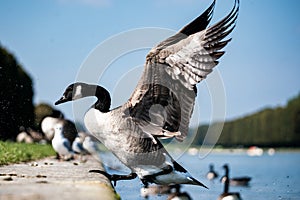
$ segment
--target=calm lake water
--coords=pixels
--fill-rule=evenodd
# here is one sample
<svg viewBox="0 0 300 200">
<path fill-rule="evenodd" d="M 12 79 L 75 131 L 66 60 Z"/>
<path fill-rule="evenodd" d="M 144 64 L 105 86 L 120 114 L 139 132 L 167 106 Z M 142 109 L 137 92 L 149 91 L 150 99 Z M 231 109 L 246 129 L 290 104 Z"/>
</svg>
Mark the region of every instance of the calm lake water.
<svg viewBox="0 0 300 200">
<path fill-rule="evenodd" d="M 248 187 L 233 186 L 229 187 L 231 192 L 239 192 L 244 200 L 269 200 L 280 199 L 285 200 L 289 199 L 294 200 L 300 200 L 300 152 L 277 152 L 271 156 L 266 153 L 258 157 L 250 157 L 244 151 L 232 152 L 226 151 L 228 152 L 214 152 L 210 153 L 204 157 L 201 154 L 191 155 L 187 153 L 179 154 L 173 153 L 172 156 L 181 164 L 196 178 L 209 187 L 208 191 L 207 189 L 195 186 L 183 186 L 181 191 L 186 191 L 195 200 L 201 199 L 210 200 L 215 200 L 223 191 L 223 186 L 219 181 L 219 179 L 212 182 L 206 179 L 205 175 L 207 173 L 209 164 L 213 163 L 218 174 L 222 176 L 224 173 L 222 167 L 225 163 L 229 164 L 231 177 L 246 176 L 253 177 Z M 140 189 L 143 185 L 139 179 L 129 181 L 120 181 L 117 183 L 116 190 L 119 193 L 123 200 L 134 200 L 143 199 L 140 194 Z M 114 168 L 118 168 L 118 171 L 107 168 L 109 173 L 113 173 L 124 174 L 129 172 L 114 158 L 108 153 L 104 153 L 103 158 L 104 164 Z M 148 199 L 166 199 L 168 196 L 153 196 Z"/>
</svg>

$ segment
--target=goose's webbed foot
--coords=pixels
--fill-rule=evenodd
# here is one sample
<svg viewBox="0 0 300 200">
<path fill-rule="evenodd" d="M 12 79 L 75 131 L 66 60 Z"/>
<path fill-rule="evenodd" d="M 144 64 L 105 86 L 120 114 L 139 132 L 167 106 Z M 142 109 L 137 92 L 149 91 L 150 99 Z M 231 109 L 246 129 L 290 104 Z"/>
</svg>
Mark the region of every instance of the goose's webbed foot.
<svg viewBox="0 0 300 200">
<path fill-rule="evenodd" d="M 137 174 L 135 173 L 131 173 L 127 175 L 110 174 L 104 171 L 100 170 L 91 170 L 88 172 L 93 173 L 99 173 L 103 175 L 108 178 L 112 183 L 113 181 L 113 185 L 116 186 L 117 181 L 122 180 L 131 180 L 136 178 L 137 176 Z"/>
</svg>

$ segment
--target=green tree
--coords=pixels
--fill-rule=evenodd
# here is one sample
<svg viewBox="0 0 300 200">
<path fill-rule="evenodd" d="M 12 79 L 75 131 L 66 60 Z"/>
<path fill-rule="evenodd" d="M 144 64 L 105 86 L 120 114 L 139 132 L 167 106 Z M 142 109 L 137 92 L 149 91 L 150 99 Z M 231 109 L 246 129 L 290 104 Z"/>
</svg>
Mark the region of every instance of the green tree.
<svg viewBox="0 0 300 200">
<path fill-rule="evenodd" d="M 0 139 L 10 139 L 14 140 L 21 126 L 28 127 L 32 126 L 33 124 L 34 117 L 32 100 L 33 96 L 32 81 L 30 77 L 24 70 L 20 64 L 16 60 L 12 54 L 10 53 L 0 45 L 0 111 Z"/>
</svg>

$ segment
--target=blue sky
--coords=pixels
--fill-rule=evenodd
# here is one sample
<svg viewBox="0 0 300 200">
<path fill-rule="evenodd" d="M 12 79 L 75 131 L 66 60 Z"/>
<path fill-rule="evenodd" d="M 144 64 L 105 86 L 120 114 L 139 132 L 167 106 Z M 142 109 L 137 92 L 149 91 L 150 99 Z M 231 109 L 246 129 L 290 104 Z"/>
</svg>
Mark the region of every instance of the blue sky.
<svg viewBox="0 0 300 200">
<path fill-rule="evenodd" d="M 45 102 L 51 104 L 59 98 L 67 85 L 74 82 L 81 65 L 93 49 L 99 44 L 112 36 L 135 28 L 156 27 L 178 30 L 204 11 L 213 0 L 177 0 L 163 1 L 159 0 L 145 1 L 89 0 L 0 0 L 0 43 L 14 54 L 33 79 L 35 94 L 34 99 L 35 103 Z M 241 0 L 240 13 L 237 26 L 231 35 L 233 40 L 226 48 L 226 54 L 221 58 L 218 66 L 224 85 L 226 97 L 226 119 L 233 119 L 256 111 L 265 107 L 271 107 L 285 104 L 287 99 L 297 95 L 300 91 L 300 68 L 298 58 L 300 54 L 300 0 Z M 204 82 L 199 85 L 198 101 L 200 108 L 201 122 L 209 122 L 211 109 L 209 93 Z M 233 1 L 218 0 L 216 6 L 212 23 L 217 21 L 227 14 L 233 5 Z M 119 62 L 119 67 L 126 66 L 133 69 L 138 64 L 142 64 L 147 52 L 146 50 L 124 59 L 124 63 Z M 59 107 L 69 118 L 73 119 L 72 106 L 67 104 Z M 123 102 L 127 100 L 132 91 L 128 91 L 128 96 L 124 97 Z M 123 101 L 118 99 L 118 103 Z"/>
</svg>

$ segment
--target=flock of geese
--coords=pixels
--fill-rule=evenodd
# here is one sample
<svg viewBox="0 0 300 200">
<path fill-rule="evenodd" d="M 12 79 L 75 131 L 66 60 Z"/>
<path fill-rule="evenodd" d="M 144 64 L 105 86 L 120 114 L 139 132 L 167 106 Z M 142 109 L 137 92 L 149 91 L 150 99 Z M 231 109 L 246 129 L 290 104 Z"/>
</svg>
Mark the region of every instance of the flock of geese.
<svg viewBox="0 0 300 200">
<path fill-rule="evenodd" d="M 192 199 L 188 193 L 186 192 L 181 192 L 181 186 L 179 185 L 152 185 L 147 187 L 141 188 L 141 195 L 142 197 L 147 199 L 149 196 L 154 195 L 164 195 L 162 194 L 168 195 L 168 200 L 190 200 Z M 218 197 L 218 200 L 240 200 L 242 199 L 240 193 L 236 192 L 229 192 L 229 186 L 243 186 L 247 187 L 249 186 L 249 182 L 251 178 L 247 176 L 243 177 L 239 177 L 231 178 L 229 175 L 229 168 L 228 164 L 224 164 L 223 167 L 224 171 L 224 175 L 219 179 L 224 185 L 223 193 Z M 212 181 L 219 178 L 218 174 L 214 169 L 213 163 L 209 165 L 209 170 L 206 175 L 207 179 L 211 181 Z"/>
<path fill-rule="evenodd" d="M 229 168 L 228 164 L 223 165 L 223 167 L 225 171 L 225 173 L 220 179 L 220 180 L 224 185 L 224 190 L 222 194 L 220 195 L 219 200 L 240 200 L 241 198 L 240 194 L 237 192 L 229 192 L 229 186 L 249 186 L 249 183 L 251 179 L 251 177 L 247 176 L 239 177 L 235 177 L 231 178 L 229 175 Z M 219 177 L 218 173 L 214 170 L 214 165 L 212 164 L 210 164 L 208 173 L 206 175 L 207 179 L 212 180 L 219 178 Z"/>
<path fill-rule="evenodd" d="M 142 197 L 146 199 L 150 197 L 152 195 L 168 195 L 168 200 L 190 200 L 192 199 L 188 193 L 186 192 L 182 192 L 181 190 L 181 186 L 179 185 L 152 185 L 147 187 L 141 188 L 140 192 Z M 223 193 L 218 197 L 218 200 L 240 200 L 242 199 L 240 193 L 236 192 L 229 192 L 229 186 L 243 186 L 247 187 L 249 186 L 249 182 L 251 178 L 247 176 L 243 177 L 237 177 L 231 178 L 229 175 L 229 168 L 228 164 L 224 164 L 223 167 L 224 171 L 224 175 L 219 179 L 224 185 Z M 209 170 L 206 175 L 207 179 L 211 181 L 212 181 L 219 178 L 218 174 L 214 169 L 213 163 L 209 165 Z"/>
<path fill-rule="evenodd" d="M 185 139 L 188 133 L 190 119 L 192 114 L 197 93 L 196 85 L 203 80 L 212 72 L 214 67 L 219 63 L 218 59 L 224 55 L 223 49 L 232 39 L 225 39 L 235 28 L 239 10 L 239 0 L 235 0 L 234 6 L 226 17 L 209 27 L 215 5 L 215 1 L 196 19 L 184 27 L 176 34 L 168 38 L 152 48 L 146 57 L 143 73 L 137 86 L 127 102 L 118 107 L 111 109 L 111 97 L 108 91 L 102 86 L 78 82 L 69 85 L 65 90 L 62 96 L 54 105 L 57 105 L 87 97 L 97 97 L 97 101 L 89 109 L 85 115 L 84 122 L 88 131 L 104 144 L 121 162 L 131 170 L 131 174 L 125 175 L 110 174 L 99 170 L 92 170 L 107 176 L 113 182 L 139 178 L 147 189 L 152 183 L 164 186 L 186 184 L 196 185 L 207 188 L 203 183 L 196 179 L 182 166 L 174 160 L 164 147 L 160 140 L 171 138 L 181 141 Z M 219 199 L 240 199 L 239 193 L 229 193 L 229 171 L 228 166 L 224 166 L 225 171 L 224 192 Z M 62 132 L 61 127 L 56 127 L 56 132 Z M 175 187 L 175 192 L 180 193 L 180 187 Z"/>
</svg>

